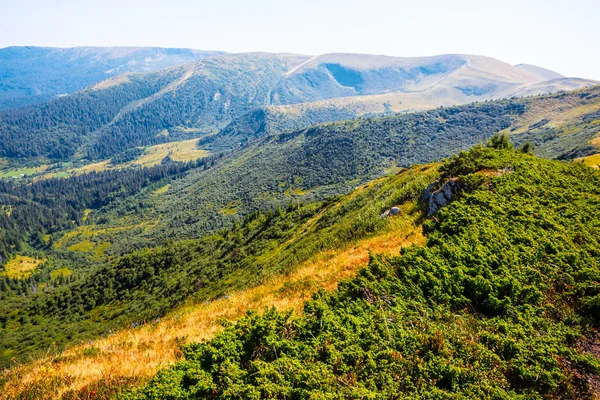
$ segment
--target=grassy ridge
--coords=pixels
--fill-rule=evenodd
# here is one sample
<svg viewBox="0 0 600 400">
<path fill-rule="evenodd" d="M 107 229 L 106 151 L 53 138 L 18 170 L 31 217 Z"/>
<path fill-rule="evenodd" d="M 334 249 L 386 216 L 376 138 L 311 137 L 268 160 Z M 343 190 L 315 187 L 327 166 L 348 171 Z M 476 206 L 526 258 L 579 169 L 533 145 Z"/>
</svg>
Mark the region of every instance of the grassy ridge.
<svg viewBox="0 0 600 400">
<path fill-rule="evenodd" d="M 183 346 L 185 360 L 159 373 L 139 395 L 148 399 L 227 398 L 485 398 L 583 398 L 591 396 L 600 371 L 600 359 L 584 351 L 584 342 L 598 342 L 596 329 L 600 323 L 600 219 L 600 174 L 586 167 L 543 160 L 511 151 L 476 148 L 444 163 L 442 180 L 457 179 L 463 191 L 458 199 L 425 224 L 426 246 L 404 249 L 399 257 L 373 257 L 368 267 L 333 293 L 320 293 L 305 305 L 301 318 L 273 310 L 263 315 L 251 313 L 208 342 Z"/>
</svg>

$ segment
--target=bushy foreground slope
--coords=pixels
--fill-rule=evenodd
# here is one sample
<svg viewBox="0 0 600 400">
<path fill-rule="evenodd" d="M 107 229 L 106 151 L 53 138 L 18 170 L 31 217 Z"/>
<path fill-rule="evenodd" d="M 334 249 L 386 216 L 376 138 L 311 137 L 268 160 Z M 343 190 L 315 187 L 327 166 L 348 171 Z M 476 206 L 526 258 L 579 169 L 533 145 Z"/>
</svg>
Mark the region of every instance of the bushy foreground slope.
<svg viewBox="0 0 600 400">
<path fill-rule="evenodd" d="M 584 166 L 543 160 L 511 151 L 476 148 L 444 163 L 441 182 L 456 178 L 462 191 L 458 198 L 425 223 L 427 245 L 405 249 L 399 257 L 373 257 L 368 267 L 333 293 L 320 293 L 304 305 L 304 316 L 298 317 L 272 310 L 264 315 L 250 314 L 209 342 L 184 346 L 185 360 L 161 372 L 141 393 L 145 398 L 166 399 L 208 398 L 437 398 L 589 398 L 600 374 L 600 360 L 584 350 L 598 340 L 596 328 L 600 322 L 600 174 Z"/>
</svg>

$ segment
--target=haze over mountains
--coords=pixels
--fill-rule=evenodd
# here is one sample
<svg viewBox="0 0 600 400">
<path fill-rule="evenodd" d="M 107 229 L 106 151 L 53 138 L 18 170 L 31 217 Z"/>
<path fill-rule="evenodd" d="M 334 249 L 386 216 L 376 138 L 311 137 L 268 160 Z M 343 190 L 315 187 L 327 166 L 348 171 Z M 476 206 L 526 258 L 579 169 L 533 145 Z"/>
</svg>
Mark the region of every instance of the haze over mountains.
<svg viewBox="0 0 600 400">
<path fill-rule="evenodd" d="M 222 53 L 188 49 L 144 47 L 91 47 L 57 48 L 27 46 L 25 47 L 9 47 L 0 49 L 0 109 L 9 108 L 46 101 L 58 95 L 69 94 L 109 77 L 128 72 L 147 72 L 195 61 L 207 56 Z"/>
</svg>

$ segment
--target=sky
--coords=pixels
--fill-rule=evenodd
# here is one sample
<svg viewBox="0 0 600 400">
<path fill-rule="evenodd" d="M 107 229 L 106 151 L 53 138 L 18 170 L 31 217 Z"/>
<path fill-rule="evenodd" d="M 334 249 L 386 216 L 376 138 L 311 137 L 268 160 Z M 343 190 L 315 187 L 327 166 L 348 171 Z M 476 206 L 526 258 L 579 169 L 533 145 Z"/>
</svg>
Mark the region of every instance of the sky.
<svg viewBox="0 0 600 400">
<path fill-rule="evenodd" d="M 409 57 L 456 53 L 486 55 L 514 64 L 527 63 L 542 66 L 571 77 L 600 79 L 600 0 L 413 0 L 303 0 L 291 2 L 284 0 L 162 0 L 0 0 L 0 47 L 23 45 L 64 47 L 85 46 L 142 46 L 179 47 L 236 52 L 260 51 L 301 53 L 313 55 L 332 52 L 347 52 Z"/>
</svg>

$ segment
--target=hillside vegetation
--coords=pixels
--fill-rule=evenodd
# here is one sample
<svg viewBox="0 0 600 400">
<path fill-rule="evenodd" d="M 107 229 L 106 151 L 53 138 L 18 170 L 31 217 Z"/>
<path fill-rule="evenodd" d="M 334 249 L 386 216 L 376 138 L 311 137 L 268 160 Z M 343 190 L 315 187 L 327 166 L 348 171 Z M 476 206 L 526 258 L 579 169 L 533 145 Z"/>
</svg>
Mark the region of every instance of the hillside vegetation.
<svg viewBox="0 0 600 400">
<path fill-rule="evenodd" d="M 186 304 L 199 312 L 195 305 L 226 300 L 231 293 L 262 293 L 262 302 L 243 297 L 259 307 L 271 300 L 283 305 L 288 295 L 296 305 L 320 286 L 298 281 L 283 289 L 292 271 L 317 271 L 310 264 L 345 271 L 339 264 L 318 264 L 328 254 L 340 262 L 354 249 L 363 266 L 368 247 L 392 250 L 393 244 L 419 243 L 419 236 L 406 236 L 422 215 L 412 207 L 424 189 L 438 174 L 429 167 L 404 167 L 439 160 L 493 138 L 493 146 L 508 146 L 511 140 L 520 150 L 563 160 L 581 160 L 591 164 L 596 155 L 600 125 L 599 86 L 571 92 L 528 98 L 485 102 L 407 114 L 397 114 L 324 124 L 286 132 L 285 119 L 254 112 L 255 119 L 240 118 L 221 132 L 204 138 L 132 148 L 100 163 L 86 165 L 77 161 L 51 166 L 28 166 L 37 176 L 0 181 L 0 265 L 0 364 L 7 366 L 48 351 L 65 381 L 39 383 L 35 368 L 49 365 L 48 361 L 8 372 L 4 381 L 13 397 L 20 393 L 30 398 L 35 393 L 79 393 L 87 383 L 102 387 L 102 373 L 78 371 L 92 360 L 105 363 L 115 381 L 106 389 L 111 393 L 145 382 L 159 367 L 159 357 L 176 360 L 181 339 L 165 325 L 165 341 L 152 346 L 148 368 L 119 367 L 119 356 L 140 361 L 146 344 L 130 354 L 125 345 L 109 340 L 117 330 L 146 323 L 161 324 L 159 319 Z M 521 179 L 523 193 L 534 193 L 550 179 L 564 192 L 566 219 L 588 213 L 594 230 L 593 190 L 575 180 L 597 179 L 592 170 L 581 165 L 554 163 L 518 153 L 478 150 L 446 164 L 444 176 L 463 188 L 466 193 L 485 193 L 497 179 Z M 58 356 L 66 346 L 99 338 L 108 341 L 100 354 L 94 348 L 75 347 L 69 359 Z M 570 329 L 585 331 L 590 326 L 573 302 L 574 322 L 561 322 Z M 461 311 L 451 294 L 434 303 L 455 313 Z M 586 391 L 585 387 L 565 377 L 550 386 Z M 392 205 L 402 205 L 402 218 L 380 218 Z M 518 168 L 550 172 L 543 176 L 522 174 L 507 160 L 513 157 Z M 217 330 L 213 317 L 202 334 L 189 336 L 201 340 Z M 340 273 L 323 274 L 322 285 L 331 289 Z M 524 262 L 518 250 L 514 255 L 518 268 L 539 268 Z M 511 236 L 512 231 L 501 231 L 513 222 L 499 218 L 499 234 Z M 221 314 L 236 319 L 247 307 L 237 307 L 235 312 Z M 507 378 L 507 394 L 521 393 Z M 549 274 L 553 277 L 561 264 L 553 259 Z M 199 130 L 179 128 L 181 134 L 197 135 Z M 590 205 L 569 192 L 579 189 Z M 461 165 L 464 171 L 447 172 L 451 165 Z M 576 369 L 572 374 L 590 377 L 589 372 Z M 496 168 L 485 168 L 486 163 L 509 164 Z M 514 295 L 510 286 L 499 301 Z M 481 282 L 486 292 L 497 283 Z M 563 328 L 551 325 L 551 335 Z M 482 272 L 484 279 L 491 279 L 492 272 Z M 260 124 L 266 120 L 272 126 L 262 129 Z M 275 286 L 281 295 L 268 294 Z M 523 311 L 502 311 L 499 316 Z M 206 147 L 219 154 L 206 155 Z M 535 241 L 522 239 L 530 248 Z M 475 250 L 486 243 L 475 241 Z M 593 276 L 586 287 L 594 288 Z M 192 322 L 184 329 L 193 332 Z M 577 344 L 558 341 L 567 347 Z M 389 237 L 394 231 L 403 237 Z M 198 161 L 182 162 L 202 156 Z"/>
<path fill-rule="evenodd" d="M 128 309 L 113 308 L 127 304 L 146 319 L 158 299 L 167 299 L 201 276 L 203 281 L 183 308 L 143 326 L 123 331 L 4 373 L 4 395 L 10 398 L 110 398 L 119 394 L 123 398 L 185 399 L 190 398 L 313 398 L 317 397 L 420 398 L 591 398 L 599 393 L 600 373 L 599 334 L 600 296 L 599 233 L 600 173 L 581 164 L 546 160 L 505 148 L 509 142 L 499 136 L 491 143 L 501 150 L 477 147 L 445 161 L 440 168 L 416 167 L 365 185 L 338 200 L 292 207 L 269 216 L 253 215 L 243 225 L 222 233 L 213 255 L 219 258 L 215 271 L 224 271 L 216 286 L 200 267 L 197 252 L 214 237 L 126 257 L 117 265 L 131 289 L 108 283 L 117 290 L 110 309 L 118 314 Z M 447 182 L 453 182 L 449 205 L 426 220 L 427 203 L 422 201 L 424 191 L 447 190 Z M 109 278 L 107 267 L 87 283 L 86 293 Z M 393 205 L 401 206 L 399 216 L 383 218 L 379 215 Z M 332 291 L 338 278 L 348 277 L 368 261 L 367 267 Z M 78 305 L 75 297 L 63 298 L 67 315 Z M 223 320 L 238 318 L 250 305 L 266 312 L 251 312 L 234 323 Z M 413 226 L 423 220 L 424 242 Z M 299 313 L 288 312 L 312 294 Z M 415 243 L 393 256 L 394 247 Z M 147 284 L 136 287 L 135 280 L 142 276 Z M 184 359 L 164 369 L 164 362 Z M 103 297 L 91 296 L 101 306 Z M 349 258 L 355 251 L 361 262 Z M 158 370 L 151 382 L 143 383 Z M 373 251 L 367 261 L 365 251 Z"/>
<path fill-rule="evenodd" d="M 417 224 L 422 212 L 414 205 L 425 185 L 438 174 L 435 168 L 424 165 L 370 183 L 343 197 L 326 202 L 297 205 L 269 214 L 255 213 L 241 225 L 195 242 L 183 242 L 170 247 L 134 254 L 56 292 L 38 296 L 27 313 L 14 311 L 4 325 L 3 335 L 4 356 L 9 357 L 49 346 L 53 340 L 59 346 L 67 335 L 71 341 L 97 334 L 104 336 L 91 344 L 72 348 L 63 354 L 9 370 L 2 378 L 4 393 L 9 397 L 32 397 L 57 396 L 71 389 L 80 392 L 84 385 L 89 385 L 89 392 L 101 388 L 108 378 L 113 386 L 105 390 L 115 391 L 150 378 L 161 365 L 179 356 L 178 348 L 184 338 L 201 339 L 218 331 L 221 318 L 237 318 L 250 308 L 278 304 L 285 308 L 295 307 L 320 288 L 332 289 L 341 277 L 348 276 L 368 262 L 368 251 L 397 252 L 400 246 L 423 241 Z M 383 220 L 379 215 L 396 204 L 402 211 L 399 215 Z M 162 319 L 154 319 L 185 300 L 187 305 Z M 105 332 L 131 324 L 144 326 L 112 334 Z M 203 328 L 198 330 L 197 323 L 203 323 Z"/>
<path fill-rule="evenodd" d="M 598 389 L 600 361 L 597 350 L 600 309 L 600 219 L 600 174 L 582 165 L 548 161 L 512 151 L 477 148 L 445 161 L 437 188 L 451 178 L 461 189 L 454 201 L 423 225 L 427 244 L 403 249 L 397 257 L 372 256 L 369 266 L 332 293 L 320 292 L 305 304 L 301 317 L 272 309 L 263 314 L 251 313 L 234 324 L 227 324 L 224 331 L 209 341 L 183 346 L 184 360 L 162 371 L 138 394 L 147 399 L 226 398 L 403 398 L 591 398 Z"/>
<path fill-rule="evenodd" d="M 258 209 L 264 209 L 291 200 L 310 201 L 346 192 L 359 185 L 397 168 L 438 160 L 485 141 L 498 131 L 510 133 L 510 138 L 518 147 L 532 142 L 534 153 L 551 158 L 570 159 L 598 152 L 592 141 L 600 135 L 600 118 L 597 113 L 600 108 L 600 86 L 572 92 L 529 98 L 488 102 L 408 114 L 399 114 L 319 125 L 282 134 L 268 128 L 274 119 L 256 114 L 256 124 L 235 123 L 218 134 L 199 141 L 199 146 L 216 151 L 215 147 L 242 142 L 242 146 L 224 158 L 212 169 L 191 171 L 186 177 L 173 183 L 156 204 L 154 210 L 163 217 L 151 234 L 159 243 L 174 235 L 193 237 L 227 226 L 240 217 Z M 147 237 L 134 234 L 128 236 L 128 243 L 142 243 Z M 267 120 L 267 129 L 260 127 Z"/>
</svg>

